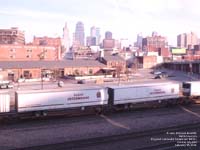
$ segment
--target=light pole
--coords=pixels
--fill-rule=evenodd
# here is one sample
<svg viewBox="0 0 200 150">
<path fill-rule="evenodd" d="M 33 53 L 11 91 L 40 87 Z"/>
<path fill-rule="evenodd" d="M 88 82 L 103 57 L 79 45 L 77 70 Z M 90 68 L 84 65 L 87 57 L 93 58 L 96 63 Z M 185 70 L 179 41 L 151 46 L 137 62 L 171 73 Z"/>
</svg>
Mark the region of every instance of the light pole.
<svg viewBox="0 0 200 150">
<path fill-rule="evenodd" d="M 43 71 L 41 67 L 41 88 L 43 91 Z"/>
</svg>

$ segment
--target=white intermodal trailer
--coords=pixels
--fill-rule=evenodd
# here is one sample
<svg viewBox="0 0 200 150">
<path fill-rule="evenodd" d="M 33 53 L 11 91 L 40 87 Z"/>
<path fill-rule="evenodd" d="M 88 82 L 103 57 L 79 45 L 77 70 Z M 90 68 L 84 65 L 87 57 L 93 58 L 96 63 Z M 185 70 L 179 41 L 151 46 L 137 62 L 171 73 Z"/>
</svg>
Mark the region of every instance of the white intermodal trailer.
<svg viewBox="0 0 200 150">
<path fill-rule="evenodd" d="M 0 113 L 5 113 L 10 112 L 10 96 L 8 92 L 9 91 L 1 91 L 0 94 Z"/>
<path fill-rule="evenodd" d="M 191 81 L 189 82 L 184 82 L 183 85 L 183 95 L 193 97 L 200 97 L 200 81 Z"/>
<path fill-rule="evenodd" d="M 34 112 L 48 110 L 55 110 L 72 108 L 76 108 L 85 109 L 85 107 L 92 106 L 102 106 L 107 105 L 108 101 L 108 95 L 107 88 L 99 87 L 93 87 L 77 88 L 77 87 L 73 89 L 57 89 L 47 90 L 17 91 L 16 94 L 17 101 L 16 104 L 17 111 L 18 113 L 25 112 Z"/>
<path fill-rule="evenodd" d="M 143 84 L 123 85 L 110 87 L 108 90 L 110 97 L 110 99 L 109 99 L 113 105 L 124 104 L 132 104 L 144 102 L 148 102 L 157 101 L 161 102 L 163 100 L 167 100 L 176 101 L 180 96 L 180 85 L 177 83 L 167 82 L 163 82 L 165 83 L 155 83 Z"/>
</svg>

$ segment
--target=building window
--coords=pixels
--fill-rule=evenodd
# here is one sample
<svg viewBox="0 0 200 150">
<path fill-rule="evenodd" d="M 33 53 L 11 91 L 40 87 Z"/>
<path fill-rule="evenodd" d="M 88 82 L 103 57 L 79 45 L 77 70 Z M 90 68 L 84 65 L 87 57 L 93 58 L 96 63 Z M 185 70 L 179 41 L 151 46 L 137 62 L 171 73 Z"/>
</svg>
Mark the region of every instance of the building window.
<svg viewBox="0 0 200 150">
<path fill-rule="evenodd" d="M 10 49 L 10 52 L 15 52 L 17 50 L 13 49 Z"/>
<path fill-rule="evenodd" d="M 10 58 L 13 59 L 15 58 L 15 55 L 10 55 Z"/>
<path fill-rule="evenodd" d="M 93 73 L 93 69 L 89 69 L 89 74 L 92 75 Z"/>
<path fill-rule="evenodd" d="M 27 49 L 27 52 L 32 52 L 32 49 Z"/>
<path fill-rule="evenodd" d="M 32 76 L 31 75 L 30 71 L 26 70 L 25 70 L 23 74 L 24 76 L 24 78 L 28 79 Z"/>
<path fill-rule="evenodd" d="M 79 75 L 80 74 L 78 69 L 77 68 L 74 72 L 75 75 Z"/>
<path fill-rule="evenodd" d="M 26 58 L 31 58 L 31 55 L 27 55 Z"/>
<path fill-rule="evenodd" d="M 48 44 L 46 40 L 40 40 L 39 43 L 39 45 L 47 45 Z"/>
<path fill-rule="evenodd" d="M 42 52 L 47 52 L 47 49 L 43 49 Z"/>
</svg>

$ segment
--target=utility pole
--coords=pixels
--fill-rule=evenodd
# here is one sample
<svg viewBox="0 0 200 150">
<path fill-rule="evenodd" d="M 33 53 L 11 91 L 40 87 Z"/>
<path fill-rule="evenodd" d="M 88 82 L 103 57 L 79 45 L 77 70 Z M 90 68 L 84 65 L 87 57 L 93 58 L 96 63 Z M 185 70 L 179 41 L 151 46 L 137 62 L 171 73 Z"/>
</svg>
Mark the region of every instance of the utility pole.
<svg viewBox="0 0 200 150">
<path fill-rule="evenodd" d="M 41 88 L 43 91 L 43 71 L 41 67 Z"/>
</svg>

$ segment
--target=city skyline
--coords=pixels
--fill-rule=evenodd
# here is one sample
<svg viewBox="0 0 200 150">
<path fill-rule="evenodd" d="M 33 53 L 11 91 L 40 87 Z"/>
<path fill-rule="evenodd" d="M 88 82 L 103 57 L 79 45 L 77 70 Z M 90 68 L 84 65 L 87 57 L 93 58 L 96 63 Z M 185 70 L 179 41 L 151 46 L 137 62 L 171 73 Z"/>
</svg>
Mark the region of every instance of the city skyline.
<svg viewBox="0 0 200 150">
<path fill-rule="evenodd" d="M 167 37 L 170 45 L 176 45 L 176 39 L 178 34 L 194 31 L 198 35 L 200 35 L 200 21 L 196 18 L 200 18 L 200 13 L 198 9 L 199 4 L 198 0 L 193 0 L 189 1 L 185 0 L 152 0 L 154 1 L 142 0 L 138 1 L 132 0 L 107 0 L 96 1 L 85 0 L 84 3 L 79 0 L 69 1 L 59 0 L 55 1 L 43 0 L 31 0 L 27 1 L 23 0 L 9 0 L 1 2 L 0 10 L 1 24 L 1 28 L 19 27 L 19 29 L 25 31 L 26 41 L 31 41 L 34 35 L 39 36 L 57 36 L 62 37 L 62 29 L 66 21 L 68 23 L 69 31 L 72 40 L 72 34 L 75 30 L 76 23 L 80 21 L 84 23 L 86 36 L 90 35 L 90 27 L 97 26 L 101 29 L 102 36 L 107 31 L 111 31 L 113 34 L 113 38 L 118 39 L 123 38 L 127 38 L 132 42 L 136 41 L 138 33 L 142 32 L 143 36 L 151 36 L 152 31 L 156 31 L 160 35 Z"/>
</svg>

